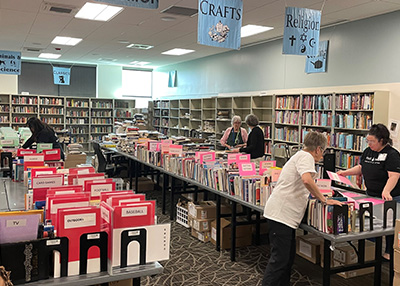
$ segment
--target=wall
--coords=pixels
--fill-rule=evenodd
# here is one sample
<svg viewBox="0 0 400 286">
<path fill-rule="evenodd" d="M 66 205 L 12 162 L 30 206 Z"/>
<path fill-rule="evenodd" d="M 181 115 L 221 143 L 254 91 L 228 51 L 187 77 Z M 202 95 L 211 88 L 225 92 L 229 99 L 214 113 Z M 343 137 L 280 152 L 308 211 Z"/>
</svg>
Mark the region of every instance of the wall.
<svg viewBox="0 0 400 286">
<path fill-rule="evenodd" d="M 3 94 L 16 94 L 18 91 L 18 76 L 16 75 L 10 75 L 0 74 L 0 93 Z"/>
<path fill-rule="evenodd" d="M 97 93 L 96 97 L 105 98 L 116 98 L 119 90 L 122 88 L 122 66 L 101 65 L 97 65 Z"/>
</svg>

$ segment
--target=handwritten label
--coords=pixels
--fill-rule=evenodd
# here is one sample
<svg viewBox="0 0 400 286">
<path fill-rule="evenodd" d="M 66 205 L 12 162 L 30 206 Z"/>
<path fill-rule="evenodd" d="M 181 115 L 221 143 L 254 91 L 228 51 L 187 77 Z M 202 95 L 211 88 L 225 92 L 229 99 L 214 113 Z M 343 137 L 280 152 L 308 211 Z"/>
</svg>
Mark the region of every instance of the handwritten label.
<svg viewBox="0 0 400 286">
<path fill-rule="evenodd" d="M 239 175 L 243 176 L 254 175 L 256 174 L 255 165 L 254 163 L 239 163 Z"/>
<path fill-rule="evenodd" d="M 91 195 L 94 196 L 100 196 L 100 194 L 101 192 L 112 191 L 113 187 L 113 186 L 112 182 L 111 184 L 106 184 L 92 185 L 91 188 Z"/>
<path fill-rule="evenodd" d="M 147 207 L 131 207 L 129 208 L 124 208 L 123 207 L 121 216 L 124 217 L 139 216 L 143 216 L 147 215 Z"/>
<path fill-rule="evenodd" d="M 237 161 L 240 162 L 250 162 L 250 154 L 238 154 L 236 158 Z"/>
<path fill-rule="evenodd" d="M 25 155 L 24 158 L 24 162 L 40 162 L 44 161 L 44 156 L 43 154 L 41 155 Z"/>
<path fill-rule="evenodd" d="M 157 148 L 159 143 L 157 142 L 149 142 L 149 151 L 153 152 L 157 151 Z"/>
</svg>

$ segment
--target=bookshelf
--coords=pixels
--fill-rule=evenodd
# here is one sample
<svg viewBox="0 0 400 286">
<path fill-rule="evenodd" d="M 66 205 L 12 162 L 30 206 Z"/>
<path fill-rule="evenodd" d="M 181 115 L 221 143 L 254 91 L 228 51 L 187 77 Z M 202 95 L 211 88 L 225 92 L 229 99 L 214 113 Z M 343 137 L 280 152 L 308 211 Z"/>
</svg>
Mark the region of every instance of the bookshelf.
<svg viewBox="0 0 400 286">
<path fill-rule="evenodd" d="M 11 95 L 11 102 L 12 106 L 11 111 L 11 116 L 12 120 L 11 125 L 15 130 L 26 125 L 28 119 L 33 116 L 36 117 L 38 116 L 38 96 L 15 95 Z"/>
<path fill-rule="evenodd" d="M 0 127 L 5 127 L 10 126 L 11 111 L 10 104 L 10 95 L 6 94 L 1 94 L 0 97 Z"/>
<path fill-rule="evenodd" d="M 89 131 L 90 105 L 90 98 L 82 98 L 66 97 L 66 118 L 65 120 L 66 124 L 66 128 L 70 131 L 71 143 L 77 143 L 82 144 L 85 151 L 89 151 L 89 143 L 90 135 Z"/>
<path fill-rule="evenodd" d="M 179 104 L 180 106 L 179 100 L 170 100 L 169 127 L 169 131 L 171 136 L 179 136 L 179 118 L 180 120 L 179 111 Z"/>
<path fill-rule="evenodd" d="M 114 124 L 113 115 L 113 99 L 103 99 L 97 98 L 90 100 L 90 134 L 93 140 L 103 140 L 103 137 L 107 134 L 113 132 L 113 122 Z"/>
<path fill-rule="evenodd" d="M 60 131 L 64 129 L 64 121 L 65 117 L 64 112 L 64 98 L 57 96 L 38 96 L 39 108 L 39 118 L 44 122 L 51 126 L 55 131 Z"/>
<path fill-rule="evenodd" d="M 131 119 L 133 119 L 135 104 L 135 100 L 128 100 L 130 101 L 119 99 L 115 99 L 114 102 L 114 117 L 115 121 L 133 120 Z"/>
</svg>

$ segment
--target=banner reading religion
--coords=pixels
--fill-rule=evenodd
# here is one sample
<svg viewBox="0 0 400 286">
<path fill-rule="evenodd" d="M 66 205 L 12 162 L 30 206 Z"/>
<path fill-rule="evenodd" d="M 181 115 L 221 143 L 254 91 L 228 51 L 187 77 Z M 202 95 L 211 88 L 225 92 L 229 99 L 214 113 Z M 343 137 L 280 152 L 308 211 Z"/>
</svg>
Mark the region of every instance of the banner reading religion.
<svg viewBox="0 0 400 286">
<path fill-rule="evenodd" d="M 240 49 L 243 5 L 242 0 L 232 0 L 228 1 L 220 0 L 199 0 L 198 9 L 198 43 L 203 45 L 234 49 Z"/>
</svg>

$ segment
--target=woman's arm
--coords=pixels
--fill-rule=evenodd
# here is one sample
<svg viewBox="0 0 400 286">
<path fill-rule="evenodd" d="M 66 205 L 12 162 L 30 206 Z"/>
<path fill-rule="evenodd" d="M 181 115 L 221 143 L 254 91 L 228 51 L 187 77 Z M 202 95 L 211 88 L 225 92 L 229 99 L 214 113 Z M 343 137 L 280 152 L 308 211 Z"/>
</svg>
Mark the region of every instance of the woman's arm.
<svg viewBox="0 0 400 286">
<path fill-rule="evenodd" d="M 347 170 L 342 170 L 337 172 L 338 175 L 344 176 L 348 176 L 361 175 L 362 173 L 362 167 L 361 165 L 357 165 Z"/>
<path fill-rule="evenodd" d="M 28 148 L 35 142 L 34 135 L 33 135 L 23 144 L 22 148 L 24 149 Z"/>
<path fill-rule="evenodd" d="M 229 129 L 228 127 L 225 131 L 223 136 L 220 140 L 221 145 L 225 147 L 230 148 L 230 146 L 226 143 L 229 137 L 230 132 L 232 128 L 231 126 Z"/>
<path fill-rule="evenodd" d="M 312 174 L 307 172 L 302 175 L 302 181 L 304 185 L 311 194 L 316 198 L 322 202 L 324 202 L 329 205 L 340 205 L 341 207 L 342 203 L 341 202 L 334 200 L 330 200 L 326 199 L 319 189 L 311 175 Z"/>
<path fill-rule="evenodd" d="M 388 179 L 383 190 L 382 195 L 382 199 L 387 200 L 392 200 L 391 191 L 393 190 L 397 183 L 400 177 L 400 173 L 388 171 Z"/>
</svg>

